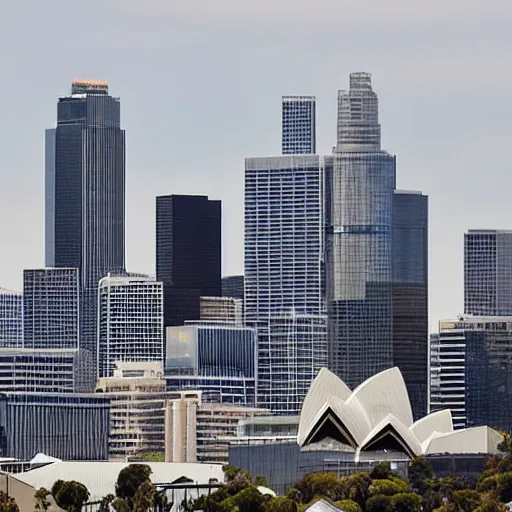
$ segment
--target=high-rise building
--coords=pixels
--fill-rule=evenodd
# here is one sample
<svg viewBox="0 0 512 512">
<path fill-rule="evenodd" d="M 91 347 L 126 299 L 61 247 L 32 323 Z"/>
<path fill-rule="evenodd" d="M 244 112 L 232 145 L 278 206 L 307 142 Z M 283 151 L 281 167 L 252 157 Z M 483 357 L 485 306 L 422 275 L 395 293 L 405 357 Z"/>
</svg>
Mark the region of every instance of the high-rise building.
<svg viewBox="0 0 512 512">
<path fill-rule="evenodd" d="M 372 87 L 370 73 L 352 73 L 350 77 L 350 89 L 338 93 L 338 139 L 331 165 L 326 166 L 326 279 L 327 292 L 329 365 L 349 386 L 354 387 L 373 375 L 393 365 L 392 259 L 393 203 L 395 184 L 395 157 L 381 149 L 380 128 L 378 117 L 378 98 Z"/>
<path fill-rule="evenodd" d="M 465 314 L 490 316 L 499 315 L 512 315 L 512 231 L 494 230 L 470 230 L 464 236 L 464 308 Z"/>
<path fill-rule="evenodd" d="M 200 320 L 207 322 L 225 322 L 238 325 L 243 325 L 243 300 L 232 297 L 200 297 Z"/>
<path fill-rule="evenodd" d="M 245 162 L 245 317 L 247 324 L 256 328 L 258 336 L 258 405 L 280 413 L 292 415 L 298 414 L 307 390 L 320 368 L 327 363 L 325 302 L 323 285 L 324 237 L 324 159 L 315 155 L 300 155 L 269 158 L 249 158 Z"/>
<path fill-rule="evenodd" d="M 0 288 L 0 347 L 10 348 L 23 347 L 23 296 L 21 292 L 4 289 Z"/>
<path fill-rule="evenodd" d="M 426 415 L 427 411 L 428 379 L 428 197 L 418 192 L 401 191 L 396 190 L 393 199 L 392 265 L 393 356 L 394 365 L 400 368 L 408 390 L 414 417 L 418 419 Z"/>
<path fill-rule="evenodd" d="M 123 272 L 125 265 L 125 137 L 120 125 L 120 99 L 109 95 L 107 82 L 88 80 L 74 80 L 70 96 L 59 98 L 57 109 L 57 127 L 47 132 L 46 151 L 45 208 L 46 248 L 47 266 L 77 268 L 80 272 L 81 306 L 80 316 L 81 332 L 78 378 L 79 389 L 91 391 L 94 387 L 97 371 L 96 335 L 97 293 L 99 280 L 110 272 Z"/>
<path fill-rule="evenodd" d="M 222 297 L 232 297 L 241 300 L 242 308 L 242 318 L 244 318 L 244 296 L 245 292 L 244 275 L 238 275 L 234 276 L 227 276 L 222 278 Z"/>
<path fill-rule="evenodd" d="M 462 316 L 457 319 L 441 321 L 439 325 L 439 336 L 431 341 L 431 363 L 430 408 L 432 412 L 446 408 L 451 409 L 455 427 L 463 428 L 487 425 L 506 432 L 512 430 L 512 418 L 509 413 L 512 406 L 512 356 L 510 349 L 512 342 L 512 316 Z"/>
<path fill-rule="evenodd" d="M 284 96 L 282 99 L 282 154 L 316 154 L 316 100 L 314 96 Z"/>
<path fill-rule="evenodd" d="M 165 375 L 168 391 L 189 390 L 202 391 L 203 402 L 255 406 L 256 358 L 256 334 L 254 329 L 235 325 L 219 324 L 205 324 L 201 322 L 167 328 Z"/>
<path fill-rule="evenodd" d="M 24 347 L 28 349 L 79 349 L 79 271 L 75 268 L 45 268 L 25 270 L 23 274 L 24 282 L 23 304 L 24 310 L 23 327 Z"/>
<path fill-rule="evenodd" d="M 168 195 L 156 198 L 156 278 L 164 284 L 164 321 L 166 326 L 182 325 L 187 320 L 198 320 L 200 315 L 200 296 L 221 296 L 221 201 L 210 200 L 205 196 Z"/>
<path fill-rule="evenodd" d="M 98 297 L 98 377 L 112 377 L 117 363 L 122 362 L 162 362 L 164 353 L 163 292 L 162 283 L 158 282 L 147 276 L 132 274 L 119 276 L 109 275 L 99 281 Z"/>
</svg>

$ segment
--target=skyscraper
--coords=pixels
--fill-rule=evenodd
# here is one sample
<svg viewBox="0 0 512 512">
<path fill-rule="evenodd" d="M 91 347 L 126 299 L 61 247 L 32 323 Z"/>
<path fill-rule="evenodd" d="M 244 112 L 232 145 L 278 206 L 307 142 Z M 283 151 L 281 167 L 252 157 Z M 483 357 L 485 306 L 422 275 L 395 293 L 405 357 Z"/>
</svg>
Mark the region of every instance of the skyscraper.
<svg viewBox="0 0 512 512">
<path fill-rule="evenodd" d="M 464 237 L 464 310 L 466 314 L 491 316 L 498 315 L 512 315 L 512 231 L 494 230 L 469 230 Z"/>
<path fill-rule="evenodd" d="M 284 96 L 282 99 L 282 154 L 312 154 L 316 153 L 316 99 L 312 96 Z"/>
<path fill-rule="evenodd" d="M 396 190 L 393 199 L 392 265 L 393 344 L 393 361 L 400 369 L 406 384 L 415 418 L 419 419 L 427 414 L 428 374 L 428 197 L 418 192 Z"/>
<path fill-rule="evenodd" d="M 378 98 L 372 87 L 370 73 L 352 73 L 350 77 L 350 91 L 338 91 L 338 133 L 336 150 L 332 158 L 332 166 L 326 166 L 326 221 L 327 229 L 326 252 L 326 275 L 328 314 L 329 318 L 328 335 L 329 365 L 351 388 L 384 369 L 393 366 L 392 259 L 393 204 L 395 182 L 395 157 L 381 149 L 378 115 Z"/>
<path fill-rule="evenodd" d="M 120 276 L 108 275 L 100 280 L 98 292 L 98 377 L 113 377 L 117 362 L 162 362 L 164 355 L 163 291 L 162 284 L 146 276 L 132 274 Z"/>
<path fill-rule="evenodd" d="M 156 198 L 156 268 L 157 280 L 164 283 L 164 321 L 166 326 L 182 325 L 187 320 L 198 320 L 200 316 L 200 296 L 221 296 L 221 202 L 209 199 L 205 196 L 168 195 Z"/>
<path fill-rule="evenodd" d="M 9 348 L 23 347 L 23 296 L 21 292 L 4 289 L 0 288 L 0 347 Z"/>
<path fill-rule="evenodd" d="M 97 292 L 99 280 L 110 272 L 119 272 L 125 268 L 125 137 L 120 125 L 120 99 L 109 95 L 107 82 L 88 80 L 74 80 L 72 86 L 71 95 L 59 98 L 57 112 L 57 129 L 47 131 L 46 150 L 45 209 L 46 247 L 47 266 L 78 268 L 80 272 L 81 306 L 80 317 L 81 329 L 78 381 L 78 389 L 89 391 L 94 387 L 96 375 L 96 322 Z"/>
<path fill-rule="evenodd" d="M 24 311 L 23 326 L 24 348 L 29 349 L 79 349 L 79 273 L 77 268 L 45 268 L 24 270 L 24 290 L 23 299 Z"/>
<path fill-rule="evenodd" d="M 318 370 L 327 363 L 326 342 L 326 320 L 323 284 L 324 232 L 324 159 L 315 155 L 301 155 L 269 158 L 251 158 L 245 160 L 245 316 L 247 324 L 257 329 L 258 341 L 258 405 L 283 414 L 298 414 L 307 391 Z"/>
</svg>

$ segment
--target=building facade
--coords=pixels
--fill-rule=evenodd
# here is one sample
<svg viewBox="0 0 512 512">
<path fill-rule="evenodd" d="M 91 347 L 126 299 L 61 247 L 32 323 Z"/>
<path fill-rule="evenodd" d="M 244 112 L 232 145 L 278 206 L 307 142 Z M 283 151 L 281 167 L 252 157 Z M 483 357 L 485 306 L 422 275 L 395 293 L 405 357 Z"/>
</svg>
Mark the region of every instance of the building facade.
<svg viewBox="0 0 512 512">
<path fill-rule="evenodd" d="M 200 313 L 200 296 L 221 296 L 221 201 L 210 200 L 205 196 L 193 196 L 172 195 L 156 197 L 156 269 L 157 279 L 164 283 L 164 321 L 166 326 L 182 325 L 187 320 L 198 320 Z"/>
<path fill-rule="evenodd" d="M 69 350 L 78 349 L 80 340 L 79 311 L 80 302 L 79 273 L 78 269 L 72 268 L 45 268 L 24 270 L 23 275 L 24 282 L 23 305 L 24 309 L 23 326 L 24 348 L 29 349 L 65 349 Z"/>
<path fill-rule="evenodd" d="M 275 412 L 292 415 L 297 414 L 310 384 L 319 369 L 327 362 L 325 301 L 323 284 L 324 280 L 324 159 L 315 155 L 302 155 L 267 158 L 250 158 L 245 161 L 245 316 L 247 324 L 256 328 L 258 335 L 258 404 Z"/>
<path fill-rule="evenodd" d="M 208 322 L 225 322 L 238 325 L 243 325 L 243 301 L 244 300 L 232 297 L 200 297 L 200 320 Z"/>
<path fill-rule="evenodd" d="M 393 199 L 392 266 L 393 353 L 393 363 L 400 368 L 407 387 L 415 420 L 427 415 L 428 379 L 428 243 L 428 197 L 418 192 L 401 191 L 396 190 Z"/>
<path fill-rule="evenodd" d="M 314 96 L 284 96 L 282 99 L 282 154 L 316 154 L 316 100 Z"/>
<path fill-rule="evenodd" d="M 464 308 L 465 314 L 475 315 L 494 316 L 512 315 L 512 231 L 494 230 L 469 230 L 464 237 Z"/>
<path fill-rule="evenodd" d="M 0 423 L 1 431 L 0 442 L 2 457 L 12 457 L 22 460 L 29 460 L 39 453 L 65 460 L 106 460 L 108 456 L 109 412 L 109 401 L 101 396 L 65 393 L 0 393 Z"/>
<path fill-rule="evenodd" d="M 432 411 L 450 407 L 456 428 L 461 428 L 488 425 L 499 430 L 509 432 L 512 428 L 512 420 L 509 413 L 512 402 L 512 355 L 509 350 L 512 340 L 512 316 L 468 316 L 440 322 L 440 330 L 437 345 L 431 341 L 431 363 L 430 406 Z"/>
<path fill-rule="evenodd" d="M 352 73 L 350 77 L 350 91 L 338 91 L 338 139 L 331 165 L 326 165 L 326 273 L 328 318 L 328 347 L 330 368 L 350 386 L 355 386 L 370 376 L 393 365 L 392 251 L 393 221 L 393 201 L 395 185 L 395 157 L 381 149 L 378 113 L 378 98 L 372 87 L 369 73 Z"/>
<path fill-rule="evenodd" d="M 0 288 L 0 347 L 7 348 L 23 347 L 23 296 L 21 292 L 13 291 Z"/>
<path fill-rule="evenodd" d="M 71 95 L 59 98 L 57 109 L 57 128 L 47 131 L 46 149 L 45 206 L 46 249 L 47 266 L 79 268 L 81 301 L 80 320 L 80 351 L 77 375 L 79 388 L 90 392 L 95 386 L 97 354 L 96 332 L 97 318 L 97 293 L 99 280 L 110 272 L 119 272 L 125 269 L 125 136 L 120 124 L 120 99 L 109 95 L 107 82 L 88 80 L 74 80 L 72 86 Z"/>
<path fill-rule="evenodd" d="M 119 276 L 108 275 L 99 281 L 98 294 L 98 377 L 112 377 L 117 362 L 163 362 L 164 351 L 163 285 L 147 276 L 131 274 Z"/>
<path fill-rule="evenodd" d="M 222 292 L 222 296 L 227 297 L 232 297 L 244 300 L 244 291 L 245 287 L 244 282 L 244 275 L 236 275 L 234 276 L 227 276 L 222 278 L 221 284 Z"/>
<path fill-rule="evenodd" d="M 237 404 L 251 406 L 255 406 L 256 356 L 256 334 L 253 329 L 234 325 L 197 323 L 197 325 L 190 324 L 180 327 L 167 327 L 165 374 L 168 391 L 191 390 L 201 391 L 203 403 Z"/>
</svg>

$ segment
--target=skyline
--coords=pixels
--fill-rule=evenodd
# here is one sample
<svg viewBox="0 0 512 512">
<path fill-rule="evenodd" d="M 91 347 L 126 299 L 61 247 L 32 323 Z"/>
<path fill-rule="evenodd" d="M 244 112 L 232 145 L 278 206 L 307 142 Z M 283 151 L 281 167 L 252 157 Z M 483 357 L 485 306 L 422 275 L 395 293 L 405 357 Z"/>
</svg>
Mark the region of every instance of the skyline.
<svg viewBox="0 0 512 512">
<path fill-rule="evenodd" d="M 216 6 L 225 17 L 206 27 L 206 16 L 194 5 L 195 17 L 190 17 L 187 6 L 173 4 L 174 18 L 166 3 L 154 1 L 141 17 L 141 7 L 128 2 L 92 2 L 88 10 L 60 8 L 66 4 L 59 0 L 44 8 L 34 3 L 31 17 L 22 18 L 27 3 L 7 6 L 0 37 L 4 42 L 5 65 L 0 72 L 1 141 L 0 236 L 4 250 L 0 259 L 0 287 L 21 289 L 22 269 L 43 267 L 44 131 L 54 121 L 56 97 L 66 94 L 73 78 L 108 78 L 113 94 L 121 97 L 127 141 L 127 270 L 154 274 L 154 219 L 157 194 L 203 194 L 223 201 L 223 275 L 243 273 L 243 158 L 280 153 L 280 97 L 291 93 L 317 96 L 317 153 L 329 154 L 335 142 L 337 90 L 344 88 L 350 71 L 370 71 L 380 100 L 380 118 L 383 129 L 383 147 L 397 155 L 398 188 L 421 190 L 431 198 L 430 217 L 431 276 L 430 329 L 435 330 L 438 319 L 452 317 L 463 310 L 463 235 L 469 229 L 512 229 L 512 212 L 507 193 L 512 181 L 506 165 L 512 101 L 507 101 L 512 75 L 504 65 L 512 40 L 505 31 L 512 18 L 512 7 L 500 0 L 481 5 L 456 2 L 449 5 L 418 6 L 418 14 L 403 11 L 399 2 L 377 7 L 363 19 L 361 7 L 350 6 L 344 31 L 335 25 L 347 16 L 347 9 L 329 8 L 331 17 L 325 24 L 327 2 L 320 2 L 308 25 L 312 31 L 311 39 L 303 37 L 305 1 L 286 19 L 281 15 L 287 2 L 247 7 L 247 13 L 234 10 L 227 16 L 228 1 Z M 61 42 L 76 29 L 71 21 L 78 13 L 85 24 L 96 18 L 97 36 L 84 48 L 65 48 Z M 365 39 L 360 38 L 358 22 L 365 23 Z M 261 27 L 269 31 L 262 43 Z M 304 67 L 316 69 L 316 73 L 304 73 Z M 40 78 L 34 95 L 34 76 Z M 157 93 L 148 95 L 148 83 Z M 114 19 L 120 22 L 111 34 Z"/>
</svg>

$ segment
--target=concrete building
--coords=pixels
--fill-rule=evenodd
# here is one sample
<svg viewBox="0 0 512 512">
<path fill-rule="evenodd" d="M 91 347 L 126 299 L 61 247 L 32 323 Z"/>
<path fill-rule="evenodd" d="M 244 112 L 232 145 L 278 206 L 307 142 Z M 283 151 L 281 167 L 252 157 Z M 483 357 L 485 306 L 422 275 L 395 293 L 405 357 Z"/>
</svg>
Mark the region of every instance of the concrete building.
<svg viewBox="0 0 512 512">
<path fill-rule="evenodd" d="M 0 347 L 9 348 L 23 347 L 23 294 L 20 292 L 0 288 Z"/>
<path fill-rule="evenodd" d="M 164 348 L 163 285 L 148 276 L 133 274 L 118 276 L 108 275 L 99 282 L 98 293 L 98 377 L 112 377 L 117 362 L 163 362 Z"/>
<path fill-rule="evenodd" d="M 243 325 L 243 300 L 232 297 L 200 297 L 200 320 L 203 321 L 215 323 L 221 323 L 223 322 L 238 325 Z"/>
<path fill-rule="evenodd" d="M 256 334 L 253 328 L 225 324 L 187 323 L 184 327 L 167 327 L 167 337 L 165 371 L 168 391 L 196 390 L 201 391 L 203 403 L 211 403 L 233 404 L 255 406 L 256 360 Z"/>
<path fill-rule="evenodd" d="M 316 100 L 314 96 L 282 96 L 282 154 L 316 154 Z"/>
</svg>

